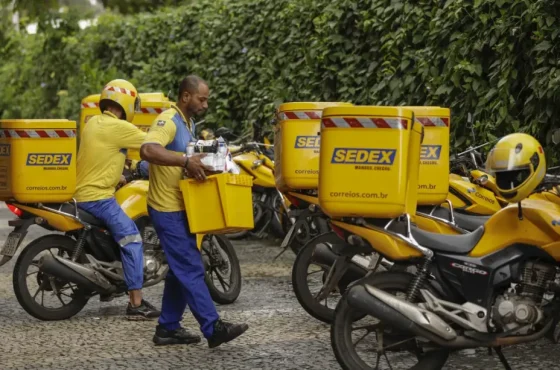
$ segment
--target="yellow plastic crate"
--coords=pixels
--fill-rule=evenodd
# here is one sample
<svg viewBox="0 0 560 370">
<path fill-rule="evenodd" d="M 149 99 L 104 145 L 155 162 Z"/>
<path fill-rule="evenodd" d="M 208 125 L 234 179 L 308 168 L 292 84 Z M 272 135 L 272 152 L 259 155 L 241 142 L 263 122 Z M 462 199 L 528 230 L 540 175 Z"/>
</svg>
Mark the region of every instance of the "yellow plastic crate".
<svg viewBox="0 0 560 370">
<path fill-rule="evenodd" d="M 182 180 L 180 184 L 191 233 L 198 234 L 212 233 L 217 234 L 223 234 L 254 229 L 252 198 L 252 177 L 244 175 L 236 175 L 227 173 L 209 176 L 206 181 L 201 182 L 191 179 Z"/>
<path fill-rule="evenodd" d="M 355 106 L 326 108 L 323 112 L 321 131 L 319 186 L 319 202 L 322 210 L 332 218 L 357 216 L 383 218 L 396 217 L 405 213 L 414 215 L 416 211 L 418 172 L 420 157 L 420 142 L 423 129 L 422 125 L 414 121 L 414 113 L 409 109 L 394 107 Z"/>
<path fill-rule="evenodd" d="M 140 93 L 139 95 L 141 102 L 141 112 L 137 112 L 132 123 L 142 130 L 147 132 L 155 119 L 158 115 L 170 107 L 172 103 L 163 93 Z M 80 137 L 84 126 L 91 117 L 101 114 L 99 104 L 100 94 L 88 96 L 82 100 L 81 106 L 80 125 Z M 140 160 L 139 151 L 137 150 L 129 150 L 127 154 L 127 159 L 134 160 Z"/>
<path fill-rule="evenodd" d="M 64 202 L 71 200 L 75 190 L 76 184 L 76 122 L 67 120 L 51 120 L 43 119 L 27 120 L 0 120 L 0 200 L 6 201 L 14 199 L 20 202 L 27 203 L 41 202 L 48 203 Z"/>
<path fill-rule="evenodd" d="M 438 205 L 446 201 L 449 189 L 449 156 L 450 134 L 450 111 L 448 108 L 436 107 L 414 107 L 402 107 L 414 111 L 415 120 L 424 126 L 424 137 L 421 148 L 418 187 L 418 205 Z"/>
<path fill-rule="evenodd" d="M 274 139 L 275 145 L 275 179 L 276 185 L 281 191 L 307 189 L 318 189 L 318 184 L 320 138 L 319 134 L 322 112 L 326 107 L 343 106 L 352 106 L 352 103 L 328 102 L 293 102 L 283 104 L 279 107 Z"/>
</svg>

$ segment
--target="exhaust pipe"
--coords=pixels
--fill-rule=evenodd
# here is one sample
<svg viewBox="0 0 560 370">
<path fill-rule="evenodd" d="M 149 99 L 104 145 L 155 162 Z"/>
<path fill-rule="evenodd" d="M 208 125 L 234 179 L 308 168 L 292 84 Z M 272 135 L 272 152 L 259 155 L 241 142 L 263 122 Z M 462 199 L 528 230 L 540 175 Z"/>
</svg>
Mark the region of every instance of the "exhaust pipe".
<svg viewBox="0 0 560 370">
<path fill-rule="evenodd" d="M 354 285 L 348 292 L 348 304 L 352 307 L 357 309 L 383 321 L 388 322 L 400 330 L 407 332 L 413 333 L 419 336 L 426 337 L 431 340 L 434 337 L 439 337 L 437 342 L 446 342 L 457 338 L 457 333 L 438 316 L 411 303 L 401 300 L 394 296 L 381 290 L 368 285 Z"/>
<path fill-rule="evenodd" d="M 356 285 L 348 290 L 347 303 L 353 308 L 386 322 L 400 330 L 428 339 L 440 347 L 459 349 L 486 347 L 496 347 L 520 344 L 535 341 L 545 336 L 552 326 L 554 320 L 550 320 L 540 331 L 525 336 L 497 337 L 486 340 L 478 340 L 460 336 L 440 318 L 436 315 L 415 305 L 400 299 L 381 290 L 368 285 Z"/>
<path fill-rule="evenodd" d="M 335 261 L 339 256 L 331 250 L 331 249 L 328 245 L 324 243 L 316 244 L 313 254 L 313 259 L 315 262 L 329 266 L 332 266 L 335 262 Z M 349 261 L 348 271 L 342 276 L 341 281 L 350 282 L 358 280 L 362 278 L 366 275 L 368 271 L 355 263 Z"/>
<path fill-rule="evenodd" d="M 104 278 L 101 274 L 94 270 L 77 263 L 64 259 L 50 255 L 45 255 L 39 262 L 39 267 L 41 271 L 54 276 L 87 288 L 87 289 L 101 293 L 113 293 L 117 288 Z"/>
</svg>

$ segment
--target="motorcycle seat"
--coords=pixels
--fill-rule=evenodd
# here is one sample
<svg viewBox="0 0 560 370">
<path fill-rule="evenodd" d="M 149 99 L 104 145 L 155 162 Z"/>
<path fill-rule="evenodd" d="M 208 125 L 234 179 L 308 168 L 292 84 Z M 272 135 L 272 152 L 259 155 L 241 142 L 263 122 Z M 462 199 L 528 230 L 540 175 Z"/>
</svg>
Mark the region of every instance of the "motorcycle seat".
<svg viewBox="0 0 560 370">
<path fill-rule="evenodd" d="M 485 231 L 484 226 L 481 226 L 475 230 L 469 233 L 458 235 L 448 235 L 440 234 L 424 231 L 416 227 L 412 227 L 412 235 L 419 244 L 425 247 L 436 251 L 455 254 L 468 254 L 475 247 L 482 237 Z"/>
<path fill-rule="evenodd" d="M 94 226 L 103 227 L 107 226 L 100 220 L 91 214 L 82 209 L 78 208 L 78 217 L 84 222 Z M 44 205 L 45 207 L 70 214 L 75 215 L 76 213 L 74 204 L 70 203 L 49 203 Z"/>
<path fill-rule="evenodd" d="M 457 226 L 468 231 L 473 231 L 484 225 L 490 218 L 490 216 L 474 215 L 470 215 L 456 211 L 454 211 L 455 222 Z M 443 207 L 439 207 L 432 213 L 433 207 L 429 206 L 427 207 L 418 207 L 418 212 L 426 214 L 441 218 L 449 221 L 450 213 L 449 209 Z"/>
</svg>

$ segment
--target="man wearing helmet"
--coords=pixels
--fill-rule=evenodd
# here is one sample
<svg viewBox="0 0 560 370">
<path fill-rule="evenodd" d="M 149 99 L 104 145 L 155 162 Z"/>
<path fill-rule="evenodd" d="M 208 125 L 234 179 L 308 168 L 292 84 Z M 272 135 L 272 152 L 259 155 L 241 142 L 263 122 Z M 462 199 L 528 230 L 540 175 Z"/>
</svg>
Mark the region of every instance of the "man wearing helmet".
<svg viewBox="0 0 560 370">
<path fill-rule="evenodd" d="M 132 84 L 124 80 L 113 80 L 104 87 L 100 99 L 100 107 L 102 114 L 91 118 L 85 126 L 82 133 L 77 162 L 77 187 L 74 195 L 79 207 L 104 222 L 116 242 L 120 245 L 125 282 L 129 293 L 129 301 L 126 312 L 130 318 L 156 318 L 161 313 L 153 306 L 142 298 L 143 274 L 143 257 L 142 238 L 134 222 L 125 214 L 116 201 L 114 194 L 116 186 L 120 183 L 128 149 L 139 149 L 146 135 L 132 123 L 135 113 L 141 106 L 137 91 Z M 112 297 L 102 296 L 100 300 L 108 300 Z"/>
<path fill-rule="evenodd" d="M 152 125 L 140 150 L 140 157 L 150 163 L 149 174 L 148 211 L 159 238 L 170 268 L 166 278 L 162 303 L 162 311 L 153 340 L 157 345 L 174 344 L 186 344 L 200 342 L 201 338 L 197 335 L 191 334 L 180 325 L 187 304 L 197 320 L 210 348 L 235 339 L 249 328 L 246 324 L 235 325 L 221 320 L 216 310 L 205 281 L 205 271 L 201 254 L 197 247 L 195 235 L 190 233 L 179 183 L 186 171 L 188 176 L 204 181 L 208 168 L 201 163 L 202 154 L 187 158 L 185 153 L 189 142 L 195 141 L 193 117 L 206 111 L 209 92 L 207 83 L 197 76 L 188 76 L 180 84 L 177 104 L 158 116 Z"/>
</svg>

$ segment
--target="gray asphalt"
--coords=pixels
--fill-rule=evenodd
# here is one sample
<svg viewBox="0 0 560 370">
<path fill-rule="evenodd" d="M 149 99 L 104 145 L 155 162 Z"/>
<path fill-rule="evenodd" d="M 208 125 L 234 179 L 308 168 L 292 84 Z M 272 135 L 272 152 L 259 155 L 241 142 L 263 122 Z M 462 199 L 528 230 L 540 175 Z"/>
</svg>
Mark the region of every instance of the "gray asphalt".
<svg viewBox="0 0 560 370">
<path fill-rule="evenodd" d="M 104 304 L 94 297 L 80 314 L 65 322 L 42 322 L 31 317 L 19 305 L 12 289 L 12 271 L 15 258 L 0 269 L 0 370 L 28 369 L 223 369 L 234 370 L 257 369 L 340 369 L 330 346 L 329 327 L 310 317 L 299 305 L 292 291 L 290 280 L 291 265 L 295 257 L 288 252 L 276 262 L 271 261 L 278 250 L 279 241 L 273 242 L 250 241 L 234 243 L 242 265 L 243 287 L 238 301 L 229 306 L 217 306 L 224 320 L 249 323 L 250 329 L 236 340 L 212 350 L 208 349 L 206 343 L 190 346 L 155 347 L 151 340 L 156 322 L 131 322 L 123 319 L 126 301 L 123 297 Z M 513 369 L 560 369 L 560 352 L 556 346 L 544 340 L 532 344 L 508 348 L 504 351 Z M 445 369 L 503 369 L 496 356 L 488 357 L 485 350 L 477 350 L 470 354 L 454 354 Z M 10 231 L 6 221 L 12 217 L 7 209 L 0 207 L 0 247 Z M 146 298 L 160 307 L 162 284 L 144 290 Z M 182 325 L 196 331 L 197 325 L 191 314 L 186 312 Z M 35 227 L 26 238 L 26 243 L 46 233 Z M 397 362 L 392 364 L 394 369 L 402 369 Z"/>
</svg>

